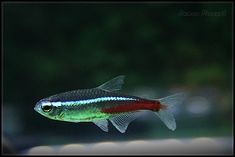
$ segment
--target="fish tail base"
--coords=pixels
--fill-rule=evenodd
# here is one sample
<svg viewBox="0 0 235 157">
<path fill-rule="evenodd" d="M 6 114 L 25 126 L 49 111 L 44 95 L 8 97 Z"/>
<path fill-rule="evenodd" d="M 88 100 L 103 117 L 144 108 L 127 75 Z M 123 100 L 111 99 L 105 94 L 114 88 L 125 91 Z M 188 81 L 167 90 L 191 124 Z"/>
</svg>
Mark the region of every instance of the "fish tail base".
<svg viewBox="0 0 235 157">
<path fill-rule="evenodd" d="M 176 122 L 174 116 L 171 112 L 170 109 L 171 107 L 176 105 L 180 103 L 184 100 L 185 94 L 183 93 L 179 93 L 177 94 L 171 95 L 164 98 L 163 98 L 156 100 L 160 102 L 160 109 L 158 111 L 154 112 L 164 123 L 170 130 L 174 131 L 176 128 Z"/>
</svg>

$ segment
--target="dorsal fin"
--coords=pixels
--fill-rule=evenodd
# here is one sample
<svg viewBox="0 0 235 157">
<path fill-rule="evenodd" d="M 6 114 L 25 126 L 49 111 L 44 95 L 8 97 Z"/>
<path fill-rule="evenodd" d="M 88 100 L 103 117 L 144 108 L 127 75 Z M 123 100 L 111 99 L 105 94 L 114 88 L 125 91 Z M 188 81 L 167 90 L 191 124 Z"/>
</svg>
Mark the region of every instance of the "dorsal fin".
<svg viewBox="0 0 235 157">
<path fill-rule="evenodd" d="M 124 80 L 125 76 L 123 75 L 119 75 L 121 76 L 118 76 L 112 79 L 97 87 L 97 88 L 107 91 L 116 91 L 121 89 L 123 84 L 124 84 Z"/>
</svg>

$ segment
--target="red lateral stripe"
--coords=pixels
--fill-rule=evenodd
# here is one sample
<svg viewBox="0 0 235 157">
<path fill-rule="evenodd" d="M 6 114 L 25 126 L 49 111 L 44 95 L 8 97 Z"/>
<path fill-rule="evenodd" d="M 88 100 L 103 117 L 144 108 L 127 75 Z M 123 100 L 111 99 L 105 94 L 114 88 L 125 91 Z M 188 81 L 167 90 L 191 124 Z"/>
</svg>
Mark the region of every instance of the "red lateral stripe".
<svg viewBox="0 0 235 157">
<path fill-rule="evenodd" d="M 103 108 L 102 111 L 102 112 L 107 113 L 118 113 L 134 111 L 139 110 L 147 110 L 158 111 L 161 107 L 161 105 L 159 101 L 138 101 L 130 103 L 129 103 L 116 106 L 107 108 Z"/>
</svg>

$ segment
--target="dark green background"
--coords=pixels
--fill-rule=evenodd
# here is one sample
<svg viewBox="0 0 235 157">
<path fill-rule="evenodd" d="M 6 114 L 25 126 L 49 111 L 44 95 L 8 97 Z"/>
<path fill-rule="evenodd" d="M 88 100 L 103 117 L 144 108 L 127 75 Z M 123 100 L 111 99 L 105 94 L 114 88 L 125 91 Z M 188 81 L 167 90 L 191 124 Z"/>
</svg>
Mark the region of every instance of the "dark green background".
<svg viewBox="0 0 235 157">
<path fill-rule="evenodd" d="M 3 37 L 3 134 L 12 139 L 14 144 L 20 148 L 41 144 L 55 144 L 67 142 L 114 140 L 180 137 L 209 136 L 232 136 L 232 130 L 232 6 L 228 3 L 152 3 L 141 4 L 85 3 L 4 3 L 2 19 Z M 92 123 L 65 123 L 46 119 L 35 112 L 33 108 L 38 100 L 60 92 L 83 88 L 92 88 L 120 74 L 126 75 L 126 82 L 123 93 L 135 93 L 140 86 L 155 91 L 155 98 L 169 95 L 176 89 L 183 89 L 189 93 L 189 97 L 200 96 L 207 99 L 211 106 L 209 113 L 192 115 L 186 111 L 187 101 L 180 108 L 183 112 L 176 117 L 178 128 L 174 133 L 170 131 L 154 116 L 139 122 L 134 122 L 130 125 L 126 134 L 120 134 L 110 124 L 110 133 L 103 132 Z M 211 14 L 202 14 L 203 10 Z M 148 95 L 144 90 L 142 94 Z"/>
</svg>

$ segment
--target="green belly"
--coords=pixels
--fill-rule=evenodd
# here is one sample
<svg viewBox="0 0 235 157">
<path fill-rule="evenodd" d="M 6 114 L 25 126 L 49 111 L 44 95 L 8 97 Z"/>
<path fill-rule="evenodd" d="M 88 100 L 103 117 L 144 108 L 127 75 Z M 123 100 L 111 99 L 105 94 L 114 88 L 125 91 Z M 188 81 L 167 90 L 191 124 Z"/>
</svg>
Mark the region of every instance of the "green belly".
<svg viewBox="0 0 235 157">
<path fill-rule="evenodd" d="M 111 116 L 111 114 L 103 113 L 102 113 L 100 109 L 96 108 L 86 108 L 88 109 L 80 110 L 66 110 L 62 112 L 61 119 L 62 121 L 75 122 L 91 122 L 96 120 L 107 119 Z"/>
</svg>

